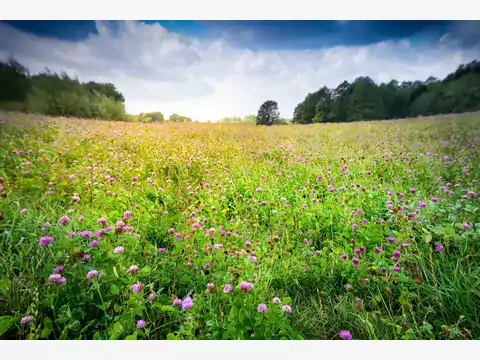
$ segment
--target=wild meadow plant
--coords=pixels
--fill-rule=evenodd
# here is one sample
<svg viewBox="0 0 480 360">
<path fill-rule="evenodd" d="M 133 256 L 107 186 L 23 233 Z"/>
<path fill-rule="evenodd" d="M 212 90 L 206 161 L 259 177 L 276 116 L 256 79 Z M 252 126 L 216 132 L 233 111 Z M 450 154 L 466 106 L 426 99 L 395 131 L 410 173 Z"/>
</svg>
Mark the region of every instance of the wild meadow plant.
<svg viewBox="0 0 480 360">
<path fill-rule="evenodd" d="M 480 338 L 480 219 L 479 202 L 480 118 L 425 119 L 302 126 L 258 127 L 238 124 L 134 124 L 1 113 L 0 154 L 0 336 L 4 339 L 473 339 Z"/>
</svg>

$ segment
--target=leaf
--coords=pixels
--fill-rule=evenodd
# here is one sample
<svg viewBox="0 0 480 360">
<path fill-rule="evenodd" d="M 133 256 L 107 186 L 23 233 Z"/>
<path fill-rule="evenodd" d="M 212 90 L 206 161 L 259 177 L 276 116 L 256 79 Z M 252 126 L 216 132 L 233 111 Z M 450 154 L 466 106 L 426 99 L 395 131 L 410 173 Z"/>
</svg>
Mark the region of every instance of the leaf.
<svg viewBox="0 0 480 360">
<path fill-rule="evenodd" d="M 431 233 L 427 233 L 425 236 L 425 241 L 427 244 L 431 242 L 432 238 L 432 234 Z"/>
<path fill-rule="evenodd" d="M 291 298 L 289 297 L 287 297 L 283 299 L 282 302 L 282 303 L 286 305 L 290 303 L 291 302 Z"/>
<path fill-rule="evenodd" d="M 130 335 L 126 337 L 125 340 L 137 340 L 137 339 L 136 335 Z"/>
<path fill-rule="evenodd" d="M 142 269 L 141 270 L 139 273 L 140 275 L 144 275 L 146 276 L 150 275 L 152 270 L 151 267 L 146 267 Z"/>
<path fill-rule="evenodd" d="M 0 336 L 7 332 L 13 323 L 14 321 L 13 317 L 9 316 L 4 316 L 0 317 Z"/>
<path fill-rule="evenodd" d="M 70 330 L 75 331 L 79 331 L 81 327 L 80 321 L 76 320 L 74 322 L 69 324 L 68 327 Z"/>
<path fill-rule="evenodd" d="M 177 310 L 172 306 L 168 305 L 165 305 L 161 306 L 161 311 L 166 312 L 174 312 Z"/>
<path fill-rule="evenodd" d="M 176 340 L 176 336 L 172 333 L 170 333 L 168 334 L 166 339 L 169 340 Z"/>
<path fill-rule="evenodd" d="M 112 284 L 109 289 L 110 294 L 114 295 L 118 295 L 120 292 L 120 291 L 118 286 L 114 284 Z"/>
<path fill-rule="evenodd" d="M 101 340 L 101 336 L 99 332 L 96 332 L 93 337 L 93 340 Z"/>
<path fill-rule="evenodd" d="M 116 267 L 113 267 L 113 270 L 114 276 L 118 278 L 119 277 Z"/>
<path fill-rule="evenodd" d="M 0 289 L 3 290 L 10 290 L 11 281 L 7 278 L 2 278 L 0 281 Z"/>
</svg>

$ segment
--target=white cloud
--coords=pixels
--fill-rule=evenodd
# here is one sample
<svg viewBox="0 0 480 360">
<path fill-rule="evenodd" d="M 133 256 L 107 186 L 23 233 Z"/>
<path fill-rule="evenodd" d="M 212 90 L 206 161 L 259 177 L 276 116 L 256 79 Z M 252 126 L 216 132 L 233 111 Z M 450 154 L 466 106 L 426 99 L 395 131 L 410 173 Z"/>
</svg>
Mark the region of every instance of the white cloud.
<svg viewBox="0 0 480 360">
<path fill-rule="evenodd" d="M 188 37 L 169 32 L 158 24 L 153 25 L 127 21 L 123 23 L 113 33 L 103 22 L 97 22 L 99 35 L 92 35 L 82 42 L 70 42 L 47 38 L 42 38 L 21 32 L 5 24 L 0 24 L 0 57 L 14 56 L 32 72 L 42 71 L 46 66 L 55 71 L 63 70 L 83 81 L 107 81 L 115 84 L 126 98 L 127 111 L 134 113 L 160 110 L 167 116 L 174 112 L 200 120 L 216 120 L 224 116 L 242 116 L 256 112 L 263 101 L 272 99 L 278 102 L 281 115 L 291 117 L 295 106 L 309 93 L 324 85 L 334 87 L 344 80 L 352 80 L 358 76 L 368 75 L 377 81 L 425 79 L 429 76 L 443 77 L 460 65 L 480 57 L 480 46 L 462 49 L 455 37 L 450 35 L 435 44 L 413 46 L 407 41 L 386 42 L 360 47 L 336 47 L 319 50 L 265 51 L 252 51 L 235 47 L 225 39 L 205 40 Z M 461 27 L 461 31 L 472 33 L 472 27 Z"/>
</svg>

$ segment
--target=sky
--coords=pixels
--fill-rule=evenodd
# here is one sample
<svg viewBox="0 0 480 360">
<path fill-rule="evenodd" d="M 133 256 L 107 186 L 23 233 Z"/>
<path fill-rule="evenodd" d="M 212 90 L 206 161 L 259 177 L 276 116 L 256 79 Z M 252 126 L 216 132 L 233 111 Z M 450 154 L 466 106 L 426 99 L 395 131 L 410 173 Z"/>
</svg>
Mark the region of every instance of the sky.
<svg viewBox="0 0 480 360">
<path fill-rule="evenodd" d="M 307 93 L 315 91 L 323 86 L 335 87 L 344 80 L 352 81 L 359 76 L 369 76 L 378 82 L 394 80 L 424 80 L 431 76 L 442 78 L 462 64 L 480 58 L 480 21 L 228 21 L 58 21 L 0 21 L 0 60 L 13 56 L 33 73 L 40 72 L 47 67 L 53 71 L 63 71 L 84 81 L 112 82 L 126 98 L 126 108 L 129 113 L 160 111 L 166 116 L 176 113 L 201 121 L 254 114 L 265 100 L 276 100 L 282 117 L 291 118 L 296 105 L 304 99 Z"/>
</svg>

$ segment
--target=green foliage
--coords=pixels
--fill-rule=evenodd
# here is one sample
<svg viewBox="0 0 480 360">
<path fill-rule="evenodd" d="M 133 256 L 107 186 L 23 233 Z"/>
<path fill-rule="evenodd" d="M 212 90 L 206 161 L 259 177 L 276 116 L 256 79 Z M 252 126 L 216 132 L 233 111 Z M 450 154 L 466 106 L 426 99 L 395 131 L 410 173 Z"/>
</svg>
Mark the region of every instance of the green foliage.
<svg viewBox="0 0 480 360">
<path fill-rule="evenodd" d="M 113 84 L 105 84 L 92 82 L 84 83 L 70 77 L 65 73 L 59 74 L 53 73 L 47 69 L 42 73 L 34 75 L 29 75 L 26 69 L 14 60 L 7 62 L 0 62 L 0 106 L 5 109 L 12 110 L 19 110 L 32 113 L 56 116 L 91 118 L 118 120 L 126 120 L 124 101 L 123 95 L 117 91 Z"/>
<path fill-rule="evenodd" d="M 334 89 L 323 87 L 314 93 L 310 93 L 295 107 L 293 122 L 299 124 L 342 122 L 404 118 L 411 116 L 424 116 L 468 112 L 480 110 L 480 61 L 473 61 L 466 65 L 462 65 L 454 72 L 441 81 L 430 76 L 426 81 L 404 82 L 400 84 L 395 80 L 377 85 L 368 77 L 359 77 L 352 83 L 344 81 Z"/>
<path fill-rule="evenodd" d="M 171 115 L 170 116 L 168 120 L 168 121 L 174 123 L 185 123 L 192 122 L 192 119 L 188 117 L 179 115 L 175 113 Z"/>
<path fill-rule="evenodd" d="M 266 100 L 260 107 L 257 114 L 256 119 L 256 125 L 273 125 L 279 121 L 279 116 L 278 105 L 276 101 L 270 100 Z"/>
</svg>

